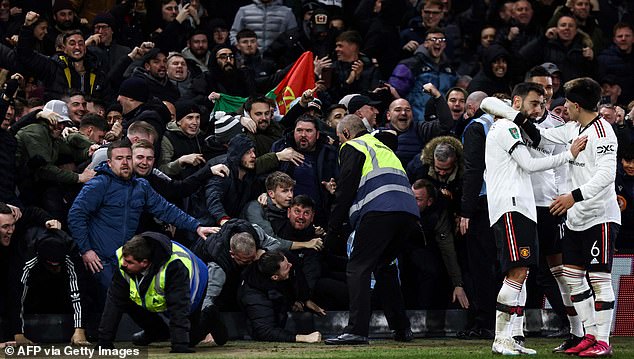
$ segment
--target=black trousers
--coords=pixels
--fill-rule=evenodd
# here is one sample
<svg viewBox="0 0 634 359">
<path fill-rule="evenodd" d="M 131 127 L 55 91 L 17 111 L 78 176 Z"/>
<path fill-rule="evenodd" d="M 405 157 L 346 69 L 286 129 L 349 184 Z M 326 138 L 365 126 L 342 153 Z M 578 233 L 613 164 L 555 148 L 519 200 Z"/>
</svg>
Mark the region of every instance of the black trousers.
<svg viewBox="0 0 634 359">
<path fill-rule="evenodd" d="M 136 304 L 132 300 L 128 300 L 123 305 L 122 312 L 127 313 L 136 324 L 144 331 L 146 338 L 149 338 L 153 342 L 170 340 L 171 336 L 170 328 L 167 324 L 163 316 L 157 313 L 149 311 Z M 194 346 L 204 338 L 208 332 L 204 329 L 200 320 L 201 314 L 201 308 L 199 305 L 188 317 L 190 322 L 189 339 L 189 346 Z"/>
<path fill-rule="evenodd" d="M 354 244 L 346 270 L 350 304 L 350 314 L 348 326 L 346 332 L 363 336 L 369 336 L 369 323 L 372 315 L 370 280 L 373 272 L 376 281 L 375 288 L 383 307 L 384 312 L 389 325 L 392 330 L 401 330 L 409 327 L 410 323 L 406 314 L 397 274 L 397 267 L 391 263 L 399 254 L 404 240 L 419 230 L 416 217 L 410 214 L 402 212 L 370 212 L 363 217 L 355 233 Z"/>
<path fill-rule="evenodd" d="M 470 298 L 472 302 L 474 310 L 474 324 L 475 328 L 487 329 L 493 330 L 495 323 L 495 315 L 497 296 L 501 282 L 500 280 L 501 276 L 497 262 L 497 250 L 494 235 L 489 223 L 488 210 L 486 197 L 480 196 L 478 203 L 478 207 L 474 215 L 469 222 L 469 229 L 466 235 L 466 241 L 468 261 L 469 276 L 473 282 L 472 285 L 473 296 Z"/>
</svg>

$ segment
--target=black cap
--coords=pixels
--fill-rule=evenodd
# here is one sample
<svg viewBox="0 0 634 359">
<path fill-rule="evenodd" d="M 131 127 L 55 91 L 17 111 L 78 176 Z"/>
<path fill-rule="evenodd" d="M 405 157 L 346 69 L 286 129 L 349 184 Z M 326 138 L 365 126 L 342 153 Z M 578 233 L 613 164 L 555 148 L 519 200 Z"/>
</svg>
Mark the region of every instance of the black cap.
<svg viewBox="0 0 634 359">
<path fill-rule="evenodd" d="M 151 49 L 142 57 L 142 64 L 146 64 L 147 63 L 151 60 L 154 59 L 161 53 L 167 56 L 167 53 L 158 48 L 155 47 Z"/>
<path fill-rule="evenodd" d="M 380 101 L 376 101 L 372 100 L 368 97 L 363 95 L 358 95 L 351 98 L 347 106 L 349 115 L 350 114 L 354 114 L 354 113 L 365 105 L 373 106 L 375 107 L 381 103 Z"/>
<path fill-rule="evenodd" d="M 329 32 L 329 15 L 327 10 L 323 9 L 316 9 L 311 17 L 311 24 L 313 32 L 317 33 L 324 32 Z"/>
</svg>

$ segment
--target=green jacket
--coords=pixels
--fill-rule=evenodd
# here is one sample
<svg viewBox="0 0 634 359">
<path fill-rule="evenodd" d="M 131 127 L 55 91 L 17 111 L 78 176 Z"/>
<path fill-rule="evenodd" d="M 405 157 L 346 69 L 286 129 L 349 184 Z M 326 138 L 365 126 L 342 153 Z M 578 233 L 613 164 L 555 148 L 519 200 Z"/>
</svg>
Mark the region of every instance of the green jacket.
<svg viewBox="0 0 634 359">
<path fill-rule="evenodd" d="M 67 146 L 71 149 L 74 163 L 79 164 L 84 162 L 90 159 L 89 153 L 89 149 L 94 143 L 85 135 L 79 132 L 75 132 L 68 135 L 68 136 L 64 141 Z"/>
<path fill-rule="evenodd" d="M 47 125 L 43 123 L 37 123 L 26 126 L 19 130 L 16 136 L 18 147 L 16 155 L 17 163 L 21 166 L 29 164 L 35 175 L 35 180 L 51 182 L 63 184 L 73 184 L 78 182 L 79 175 L 73 172 L 64 170 L 55 165 L 58 158 L 62 143 L 61 139 L 53 139 Z"/>
</svg>

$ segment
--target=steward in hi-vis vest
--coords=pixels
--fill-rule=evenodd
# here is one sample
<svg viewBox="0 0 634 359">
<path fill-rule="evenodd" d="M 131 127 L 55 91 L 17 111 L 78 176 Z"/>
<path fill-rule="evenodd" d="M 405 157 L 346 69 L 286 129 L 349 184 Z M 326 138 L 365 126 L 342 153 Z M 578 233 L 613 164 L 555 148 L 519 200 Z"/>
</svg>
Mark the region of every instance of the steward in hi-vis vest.
<svg viewBox="0 0 634 359">
<path fill-rule="evenodd" d="M 193 352 L 192 347 L 205 337 L 206 333 L 220 334 L 215 330 L 221 328 L 226 331 L 222 323 L 210 322 L 218 318 L 209 318 L 201 319 L 201 307 L 206 289 L 208 273 L 205 263 L 184 246 L 171 240 L 163 234 L 152 232 L 146 232 L 135 236 L 116 251 L 120 271 L 115 272 L 108 294 L 99 329 L 99 345 L 111 348 L 122 314 L 127 313 L 144 331 L 134 334 L 133 343 L 137 345 L 147 345 L 153 341 L 171 340 L 173 352 Z M 163 312 L 169 320 L 169 327 L 158 314 Z"/>
<path fill-rule="evenodd" d="M 335 338 L 326 340 L 325 344 L 367 344 L 371 313 L 370 298 L 370 276 L 372 272 L 377 282 L 375 289 L 380 297 L 390 329 L 395 331 L 394 339 L 398 341 L 411 341 L 413 337 L 405 310 L 397 275 L 396 266 L 391 264 L 399 253 L 403 242 L 421 231 L 418 221 L 419 211 L 407 177 L 399 159 L 386 145 L 366 132 L 362 121 L 357 115 L 348 115 L 341 120 L 337 128 L 337 134 L 342 144 L 339 155 L 340 165 L 340 175 L 337 181 L 334 206 L 329 222 L 326 246 L 333 247 L 342 236 L 343 223 L 348 221 L 355 232 L 347 270 L 347 279 L 350 302 L 350 314 L 347 332 Z"/>
</svg>

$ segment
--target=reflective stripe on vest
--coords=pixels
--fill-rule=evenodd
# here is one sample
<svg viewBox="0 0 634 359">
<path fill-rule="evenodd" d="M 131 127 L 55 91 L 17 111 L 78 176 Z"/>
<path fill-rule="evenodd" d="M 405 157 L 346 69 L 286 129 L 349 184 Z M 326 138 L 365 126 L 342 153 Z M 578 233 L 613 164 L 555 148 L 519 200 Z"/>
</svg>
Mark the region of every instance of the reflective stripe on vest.
<svg viewBox="0 0 634 359">
<path fill-rule="evenodd" d="M 68 61 L 65 56 L 59 56 L 59 58 L 67 65 L 64 69 L 65 76 L 67 80 L 67 82 L 69 89 L 72 88 L 72 84 L 71 75 L 70 69 Z M 90 93 L 88 94 L 92 94 L 93 91 L 96 78 L 96 74 L 89 72 Z M 80 85 L 80 89 L 83 93 L 84 89 L 84 84 L 83 82 L 84 76 L 80 75 L 80 76 L 82 80 L 82 84 Z"/>
<path fill-rule="evenodd" d="M 350 220 L 354 227 L 361 216 L 361 215 L 369 209 L 368 205 L 374 200 L 389 193 L 404 193 L 412 195 L 414 197 L 405 172 L 400 161 L 397 157 L 390 149 L 369 133 L 358 138 L 346 142 L 344 145 L 350 145 L 365 155 L 365 160 L 362 171 L 362 175 L 357 192 L 355 200 L 349 211 Z M 380 206 L 371 208 L 373 210 L 380 210 Z"/>
<path fill-rule="evenodd" d="M 177 242 L 172 242 L 172 254 L 168 261 L 160 268 L 153 278 L 144 297 L 140 296 L 139 289 L 135 280 L 126 272 L 122 268 L 123 259 L 122 246 L 116 251 L 120 266 L 120 271 L 130 288 L 130 299 L 138 305 L 143 307 L 149 311 L 156 312 L 163 312 L 167 310 L 167 306 L 165 296 L 165 280 L 167 267 L 172 262 L 178 260 L 184 264 L 189 273 L 190 295 L 190 304 L 194 303 L 196 295 L 200 286 L 207 283 L 200 283 L 199 272 L 199 265 L 198 260 L 193 253 Z"/>
</svg>

